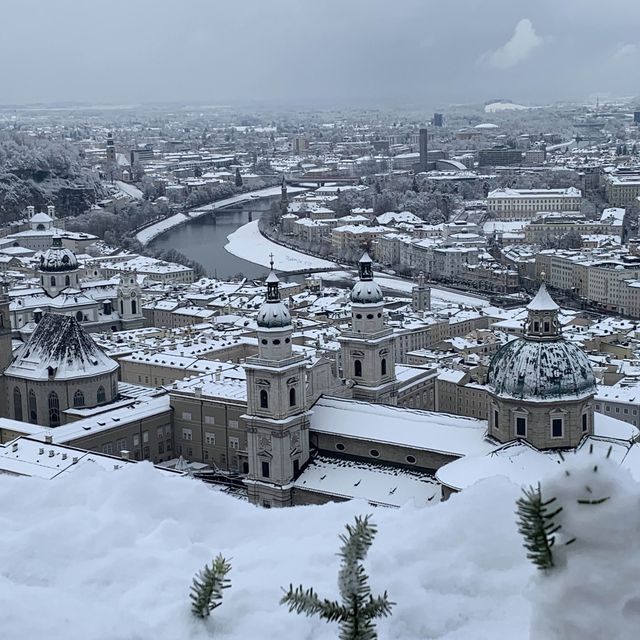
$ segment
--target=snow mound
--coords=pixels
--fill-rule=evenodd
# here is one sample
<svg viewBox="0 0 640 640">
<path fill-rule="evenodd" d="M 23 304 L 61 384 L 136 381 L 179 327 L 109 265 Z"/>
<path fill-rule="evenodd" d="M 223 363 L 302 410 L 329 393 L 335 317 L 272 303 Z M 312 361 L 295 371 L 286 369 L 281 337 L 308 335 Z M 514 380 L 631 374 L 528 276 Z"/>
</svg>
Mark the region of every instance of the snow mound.
<svg viewBox="0 0 640 640">
<path fill-rule="evenodd" d="M 484 109 L 485 113 L 494 113 L 503 111 L 516 110 L 525 110 L 529 108 L 529 107 L 515 103 L 507 102 L 496 102 L 485 105 Z"/>
<path fill-rule="evenodd" d="M 640 529 L 640 511 L 638 507 L 640 488 L 629 472 L 610 460 L 594 457 L 593 464 L 572 469 L 542 483 L 542 496 L 544 500 L 556 498 L 552 509 L 563 508 L 554 521 L 561 526 L 552 549 L 554 567 L 545 572 L 538 571 L 530 594 L 533 604 L 531 638 L 550 640 L 596 640 L 607 637 L 625 639 L 636 637 L 640 619 L 640 585 L 637 579 L 640 569 L 639 537 Z"/>
<path fill-rule="evenodd" d="M 2 637 L 27 640 L 85 638 L 96 640 L 211 640 L 244 640 L 258 638 L 312 638 L 316 640 L 336 640 L 337 625 L 290 613 L 278 603 L 284 586 L 301 584 L 314 587 L 322 597 L 337 598 L 338 536 L 355 516 L 372 513 L 379 530 L 366 562 L 374 594 L 386 590 L 396 604 L 390 618 L 379 621 L 379 637 L 407 640 L 422 638 L 454 640 L 490 638 L 529 639 L 530 604 L 522 593 L 536 570 L 525 558 L 513 511 L 520 490 L 501 478 L 485 481 L 442 504 L 426 508 L 376 509 L 357 501 L 314 507 L 262 510 L 186 477 L 166 477 L 145 462 L 113 472 L 86 465 L 71 476 L 51 481 L 0 476 L 3 543 L 0 547 L 0 599 L 3 603 Z M 231 588 L 225 591 L 223 605 L 205 622 L 192 618 L 188 594 L 193 575 L 219 552 L 231 559 Z"/>
</svg>

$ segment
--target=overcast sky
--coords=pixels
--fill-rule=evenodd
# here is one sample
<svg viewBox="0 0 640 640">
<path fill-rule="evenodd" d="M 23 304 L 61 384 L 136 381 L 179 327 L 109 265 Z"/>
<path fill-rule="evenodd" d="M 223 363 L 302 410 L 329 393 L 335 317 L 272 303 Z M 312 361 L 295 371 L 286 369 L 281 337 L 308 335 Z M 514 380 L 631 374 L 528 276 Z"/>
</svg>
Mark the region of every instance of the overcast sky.
<svg viewBox="0 0 640 640">
<path fill-rule="evenodd" d="M 597 93 L 616 95 L 640 95 L 640 0 L 309 0 L 23 0 L 2 0 L 0 8 L 0 104 L 64 101 L 127 103 L 162 101 L 200 101 L 214 103 L 251 100 L 303 104 L 399 104 L 422 101 L 435 106 L 452 102 L 478 102 L 499 97 L 532 103 L 587 97 Z"/>
</svg>

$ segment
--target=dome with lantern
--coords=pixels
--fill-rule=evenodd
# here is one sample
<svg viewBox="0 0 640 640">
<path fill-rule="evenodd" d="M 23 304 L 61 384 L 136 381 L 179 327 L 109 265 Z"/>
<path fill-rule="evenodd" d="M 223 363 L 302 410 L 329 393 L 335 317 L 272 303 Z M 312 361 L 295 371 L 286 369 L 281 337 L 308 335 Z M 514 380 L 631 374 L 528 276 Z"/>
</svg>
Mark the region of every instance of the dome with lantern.
<svg viewBox="0 0 640 640">
<path fill-rule="evenodd" d="M 359 261 L 359 280 L 355 284 L 350 295 L 351 302 L 357 304 L 374 304 L 383 302 L 383 295 L 380 286 L 373 280 L 372 261 L 366 252 Z"/>
<path fill-rule="evenodd" d="M 562 338 L 558 318 L 559 307 L 552 299 L 543 282 L 538 293 L 527 307 L 528 313 L 524 337 L 509 342 L 494 355 L 488 373 L 488 386 L 495 395 L 522 400 L 552 400 L 584 397 L 594 393 L 596 388 L 595 377 L 588 357 L 580 347 Z"/>
<path fill-rule="evenodd" d="M 51 247 L 40 255 L 40 259 L 39 270 L 45 272 L 60 272 L 73 271 L 78 268 L 78 262 L 74 253 L 62 245 L 62 240 L 60 236 L 54 236 Z"/>
</svg>

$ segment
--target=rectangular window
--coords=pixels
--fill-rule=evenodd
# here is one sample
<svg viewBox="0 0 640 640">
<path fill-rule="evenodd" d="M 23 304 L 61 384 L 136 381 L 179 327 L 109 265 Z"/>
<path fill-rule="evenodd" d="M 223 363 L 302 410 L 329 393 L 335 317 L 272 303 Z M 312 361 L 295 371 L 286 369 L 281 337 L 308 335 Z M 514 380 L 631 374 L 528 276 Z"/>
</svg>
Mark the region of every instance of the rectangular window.
<svg viewBox="0 0 640 640">
<path fill-rule="evenodd" d="M 190 421 L 192 418 L 192 414 L 189 412 L 185 412 L 183 411 L 181 415 L 182 419 L 185 420 Z"/>
<path fill-rule="evenodd" d="M 215 420 L 214 416 L 212 416 L 206 415 L 204 418 L 204 423 L 209 425 L 213 425 L 215 424 Z"/>
<path fill-rule="evenodd" d="M 297 459 L 296 458 L 293 462 L 293 473 L 294 477 L 297 477 L 299 473 L 299 460 Z"/>
<path fill-rule="evenodd" d="M 144 446 L 146 447 L 143 447 L 143 459 L 149 459 L 150 457 L 150 449 L 148 446 Z"/>
<path fill-rule="evenodd" d="M 140 438 L 138 434 L 134 434 L 136 435 L 133 435 L 133 445 L 134 447 L 138 447 L 140 444 Z"/>
<path fill-rule="evenodd" d="M 557 438 L 563 437 L 563 422 L 562 418 L 553 418 L 552 421 L 552 437 Z"/>
<path fill-rule="evenodd" d="M 190 460 L 193 456 L 193 449 L 190 447 L 188 447 L 187 450 L 187 456 Z"/>
<path fill-rule="evenodd" d="M 158 443 L 158 452 L 159 454 L 163 454 L 164 452 L 164 442 L 163 440 L 159 440 Z"/>
<path fill-rule="evenodd" d="M 497 410 L 494 410 L 494 427 L 497 429 L 499 429 L 499 414 Z"/>
<path fill-rule="evenodd" d="M 615 407 L 615 413 L 620 413 L 620 409 L 619 407 Z"/>
<path fill-rule="evenodd" d="M 262 477 L 269 478 L 270 476 L 270 467 L 269 462 L 265 461 L 262 461 L 261 464 L 262 473 Z"/>
<path fill-rule="evenodd" d="M 116 450 L 118 453 L 122 451 L 127 449 L 127 440 L 125 439 L 118 439 L 116 442 Z"/>
<path fill-rule="evenodd" d="M 595 405 L 595 410 L 598 411 L 600 410 L 600 405 L 598 404 Z"/>
<path fill-rule="evenodd" d="M 237 429 L 239 425 L 237 420 L 229 420 L 228 423 L 228 427 L 230 428 Z"/>
<path fill-rule="evenodd" d="M 109 442 L 102 445 L 102 452 L 106 454 L 113 454 L 113 442 Z"/>
<path fill-rule="evenodd" d="M 164 436 L 164 431 L 163 427 L 158 427 L 156 433 L 157 439 L 159 440 L 163 438 Z"/>
<path fill-rule="evenodd" d="M 143 443 L 148 443 L 149 441 L 149 432 L 145 430 L 145 431 L 142 432 L 142 439 Z"/>
<path fill-rule="evenodd" d="M 182 431 L 182 439 L 184 440 L 188 440 L 188 441 L 192 440 L 192 429 L 183 428 Z"/>
<path fill-rule="evenodd" d="M 215 445 L 215 434 L 210 432 L 205 432 L 205 444 L 210 445 Z"/>
<path fill-rule="evenodd" d="M 239 449 L 239 438 L 235 437 L 230 437 L 229 440 L 229 446 L 230 448 L 235 450 Z"/>
<path fill-rule="evenodd" d="M 586 432 L 588 429 L 588 414 L 584 413 L 583 415 L 582 413 L 582 432 Z"/>
<path fill-rule="evenodd" d="M 624 408 L 623 411 L 624 414 L 628 414 L 629 412 L 628 408 Z"/>
<path fill-rule="evenodd" d="M 516 436 L 526 437 L 526 417 L 516 417 Z"/>
<path fill-rule="evenodd" d="M 166 442 L 166 451 L 169 452 L 172 450 L 172 443 L 171 439 L 167 439 Z"/>
</svg>

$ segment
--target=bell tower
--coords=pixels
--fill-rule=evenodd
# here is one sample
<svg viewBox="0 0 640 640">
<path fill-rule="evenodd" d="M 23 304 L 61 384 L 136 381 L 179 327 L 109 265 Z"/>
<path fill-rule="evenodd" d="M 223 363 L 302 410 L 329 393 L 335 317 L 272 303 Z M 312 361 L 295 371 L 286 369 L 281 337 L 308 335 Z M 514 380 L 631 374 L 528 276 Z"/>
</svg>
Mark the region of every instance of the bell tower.
<svg viewBox="0 0 640 640">
<path fill-rule="evenodd" d="M 291 339 L 293 327 L 289 310 L 280 298 L 279 281 L 274 271 L 272 259 L 270 273 L 266 281 L 267 289 L 266 298 L 257 315 L 258 355 L 246 359 L 244 367 L 246 373 L 247 393 L 247 413 L 243 417 L 247 429 L 249 474 L 246 480 L 249 498 L 252 503 L 268 507 L 292 506 L 293 502 L 292 484 L 309 458 L 309 413 L 306 406 L 306 386 L 305 382 L 306 362 L 303 356 L 293 354 Z"/>
<path fill-rule="evenodd" d="M 384 302 L 382 292 L 379 286 L 373 279 L 372 261 L 366 252 L 359 262 L 359 279 L 354 286 L 350 296 L 352 307 L 351 329 L 340 336 L 343 377 L 354 381 L 353 398 L 374 402 L 396 404 L 397 381 L 395 371 L 395 350 L 393 330 L 386 325 L 384 317 Z"/>
<path fill-rule="evenodd" d="M 144 324 L 144 316 L 142 310 L 140 289 L 137 283 L 135 272 L 121 274 L 117 290 L 117 310 L 119 313 L 123 330 L 141 328 Z"/>
<path fill-rule="evenodd" d="M 3 374 L 12 361 L 12 332 L 10 318 L 10 299 L 7 293 L 6 284 L 0 280 L 0 416 L 8 417 L 8 397 L 5 378 Z"/>
</svg>

